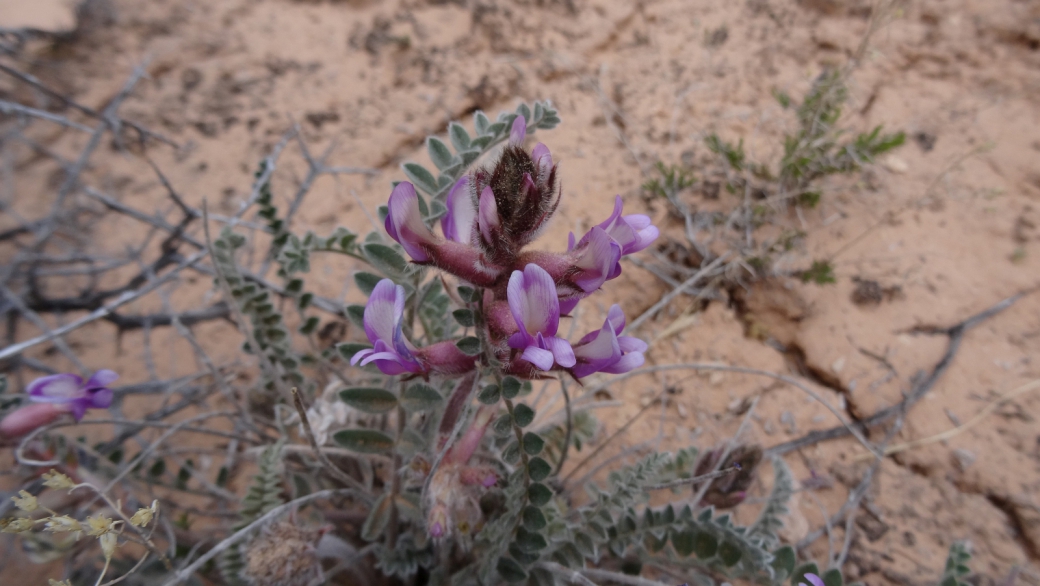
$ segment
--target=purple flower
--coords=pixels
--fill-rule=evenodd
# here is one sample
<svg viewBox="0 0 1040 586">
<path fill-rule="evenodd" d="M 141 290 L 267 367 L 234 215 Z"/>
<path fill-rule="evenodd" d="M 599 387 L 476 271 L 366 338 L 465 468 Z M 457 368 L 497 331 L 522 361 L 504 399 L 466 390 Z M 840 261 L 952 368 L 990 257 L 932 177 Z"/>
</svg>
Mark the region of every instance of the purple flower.
<svg viewBox="0 0 1040 586">
<path fill-rule="evenodd" d="M 477 221 L 481 235 L 486 243 L 493 245 L 500 236 L 501 228 L 501 219 L 498 212 L 497 203 L 493 192 L 490 187 L 485 187 L 481 192 L 479 199 L 478 210 L 478 217 Z"/>
<path fill-rule="evenodd" d="M 610 309 L 602 328 L 583 337 L 573 348 L 577 364 L 570 370 L 576 378 L 581 378 L 597 372 L 620 374 L 633 370 L 645 363 L 643 354 L 647 349 L 647 343 L 637 338 L 619 335 L 625 327 L 625 317 L 619 305 L 614 304 Z"/>
<path fill-rule="evenodd" d="M 89 408 L 107 408 L 111 403 L 114 394 L 108 386 L 120 376 L 111 370 L 102 369 L 96 372 L 85 382 L 81 377 L 70 373 L 57 374 L 36 379 L 28 385 L 27 391 L 33 402 L 59 404 L 66 406 L 78 422 Z"/>
<path fill-rule="evenodd" d="M 524 140 L 526 136 L 526 120 L 523 115 L 517 115 L 512 124 L 510 134 L 509 143 L 513 145 L 520 145 Z"/>
<path fill-rule="evenodd" d="M 447 211 L 440 221 L 445 238 L 460 243 L 467 244 L 471 243 L 474 225 L 476 221 L 477 211 L 470 193 L 470 176 L 463 176 L 455 184 L 450 191 L 445 202 Z"/>
<path fill-rule="evenodd" d="M 418 198 L 413 185 L 407 182 L 400 182 L 393 190 L 388 203 L 389 212 L 385 221 L 385 228 L 389 235 L 402 246 L 411 258 L 417 262 L 427 262 L 431 260 L 429 249 L 435 247 L 438 243 L 437 238 L 424 223 L 419 207 Z"/>
<path fill-rule="evenodd" d="M 638 252 L 648 247 L 660 234 L 659 229 L 652 225 L 649 217 L 641 214 L 635 214 L 622 216 L 623 204 L 621 197 L 616 195 L 614 210 L 609 218 L 595 227 L 578 242 L 579 247 L 591 237 L 594 229 L 599 228 L 606 232 L 620 247 L 622 256 Z M 621 274 L 620 257 L 608 273 L 607 280 L 613 279 Z M 574 248 L 574 235 L 570 234 L 570 248 Z"/>
<path fill-rule="evenodd" d="M 531 156 L 536 166 L 538 177 L 540 182 L 544 182 L 548 180 L 549 176 L 553 169 L 553 163 L 550 151 L 543 143 L 538 143 L 531 152 Z"/>
<path fill-rule="evenodd" d="M 389 279 L 383 279 L 374 288 L 365 309 L 363 319 L 366 335 L 375 347 L 357 352 L 351 359 L 352 366 L 359 363 L 363 366 L 373 362 L 384 374 L 391 375 L 406 373 L 420 373 L 425 370 L 415 355 L 415 349 L 402 334 L 402 319 L 406 295 L 403 287 L 395 284 Z"/>
<path fill-rule="evenodd" d="M 508 344 L 511 348 L 524 350 L 520 357 L 541 370 L 550 370 L 555 363 L 566 369 L 575 365 L 574 353 L 568 342 L 556 336 L 559 324 L 560 308 L 556 287 L 550 275 L 538 265 L 528 263 L 523 271 L 513 271 L 506 290 L 508 303 L 519 330 L 508 339 Z"/>
<path fill-rule="evenodd" d="M 825 586 L 824 581 L 820 577 L 815 574 L 811 573 L 804 574 L 804 578 L 810 582 L 812 586 Z M 804 583 L 800 581 L 799 586 L 811 586 Z"/>
</svg>

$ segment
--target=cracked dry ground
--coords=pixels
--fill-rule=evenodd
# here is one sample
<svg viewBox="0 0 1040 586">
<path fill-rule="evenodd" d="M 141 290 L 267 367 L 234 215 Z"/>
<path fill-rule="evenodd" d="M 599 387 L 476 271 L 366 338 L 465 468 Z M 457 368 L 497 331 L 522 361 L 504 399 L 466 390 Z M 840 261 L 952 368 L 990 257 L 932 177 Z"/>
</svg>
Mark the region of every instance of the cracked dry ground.
<svg viewBox="0 0 1040 586">
<path fill-rule="evenodd" d="M 792 120 L 770 95 L 774 87 L 799 97 L 824 67 L 845 64 L 869 24 L 870 3 L 855 0 L 749 1 L 666 0 L 295 2 L 288 0 L 177 2 L 112 0 L 114 24 L 93 28 L 73 42 L 39 52 L 30 72 L 92 106 L 103 105 L 143 56 L 151 55 L 150 75 L 123 108 L 123 116 L 165 132 L 189 148 L 150 153 L 189 203 L 232 212 L 249 189 L 255 164 L 296 119 L 315 153 L 337 141 L 329 164 L 374 167 L 378 176 L 319 180 L 296 222 L 324 234 L 338 224 L 369 229 L 352 190 L 369 209 L 384 202 L 401 160 L 425 160 L 422 139 L 478 108 L 491 112 L 513 107 L 516 99 L 553 99 L 564 125 L 540 136 L 562 162 L 564 196 L 558 217 L 541 242 L 561 249 L 570 229 L 579 233 L 608 214 L 613 193 L 621 193 L 629 210 L 648 207 L 669 238 L 682 239 L 682 229 L 660 201 L 644 201 L 639 187 L 653 162 L 704 161 L 703 135 L 714 130 L 726 139 L 744 138 L 752 157 L 775 161 Z M 895 404 L 946 352 L 947 337 L 926 331 L 951 325 L 1037 283 L 1040 270 L 1040 11 L 1035 3 L 1007 0 L 923 0 L 900 5 L 852 79 L 844 123 L 861 130 L 881 123 L 913 138 L 882 165 L 859 176 L 826 184 L 822 204 L 798 220 L 808 235 L 790 269 L 832 254 L 874 226 L 835 260 L 836 285 L 822 286 L 775 278 L 704 304 L 681 298 L 641 332 L 652 344 L 651 364 L 715 361 L 794 375 L 856 419 Z M 857 515 L 846 575 L 873 584 L 932 584 L 952 540 L 971 538 L 981 583 L 995 583 L 1015 565 L 1026 566 L 1019 583 L 1040 583 L 1040 393 L 1025 393 L 958 436 L 885 458 Z M 835 424 L 832 414 L 798 390 L 772 380 L 740 374 L 673 372 L 616 384 L 611 392 L 626 405 L 599 412 L 607 434 L 617 429 L 663 386 L 672 389 L 664 408 L 651 410 L 624 435 L 618 449 L 661 436 L 663 449 L 692 443 L 705 448 L 732 435 L 757 397 L 746 436 L 768 447 Z M 999 394 L 1040 377 L 1040 295 L 1032 295 L 968 332 L 950 368 L 906 417 L 895 443 L 925 438 L 969 420 Z M 846 439 L 804 447 L 785 456 L 802 482 L 784 536 L 796 543 L 837 510 L 870 465 L 859 443 Z M 114 196 L 143 209 L 168 206 L 163 190 L 141 160 L 112 151 L 97 157 L 88 176 Z M 146 378 L 137 332 L 118 337 L 107 324 L 69 336 L 87 363 L 111 364 L 130 382 Z M 590 306 L 619 302 L 634 317 L 670 289 L 648 273 L 628 264 L 617 285 L 591 299 Z M 145 229 L 126 218 L 109 216 L 98 222 L 98 248 L 115 249 L 138 240 Z M 158 367 L 170 375 L 193 366 L 185 343 L 158 331 L 152 343 L 171 350 Z M 230 358 L 239 338 L 231 327 L 212 324 L 197 328 L 217 358 Z M 345 267 L 317 264 L 309 281 L 330 297 L 340 296 Z M 16 188 L 36 194 L 55 168 L 32 160 L 21 169 Z M 275 177 L 275 193 L 291 193 L 305 169 L 298 156 L 286 158 Z M 845 539 L 842 525 L 807 549 L 819 560 Z M 49 146 L 71 157 L 82 145 L 77 137 L 47 136 Z M 173 299 L 178 308 L 200 307 L 210 282 L 198 279 L 195 298 Z M 28 215 L 47 199 L 17 202 Z M 771 474 L 764 473 L 753 494 L 764 494 Z"/>
</svg>

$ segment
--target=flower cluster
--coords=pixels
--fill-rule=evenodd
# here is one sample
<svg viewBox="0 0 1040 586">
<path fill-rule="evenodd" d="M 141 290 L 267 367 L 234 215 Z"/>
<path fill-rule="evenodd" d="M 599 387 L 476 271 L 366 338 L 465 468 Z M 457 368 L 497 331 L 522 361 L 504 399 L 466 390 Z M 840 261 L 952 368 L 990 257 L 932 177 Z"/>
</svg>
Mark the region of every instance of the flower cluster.
<svg viewBox="0 0 1040 586">
<path fill-rule="evenodd" d="M 538 378 L 553 370 L 565 371 L 578 379 L 597 372 L 622 373 L 642 365 L 646 343 L 621 334 L 626 320 L 619 306 L 612 306 L 602 328 L 588 334 L 573 344 L 557 335 L 561 315 L 571 314 L 578 302 L 621 274 L 620 257 L 646 249 L 660 234 L 646 215 L 624 215 L 621 197 L 616 197 L 613 213 L 578 240 L 572 233 L 565 253 L 525 250 L 545 227 L 561 201 L 557 170 L 548 147 L 540 143 L 528 154 L 521 146 L 527 131 L 524 116 L 515 117 L 509 143 L 492 169 L 482 168 L 458 180 L 447 195 L 446 213 L 440 221 L 443 237 L 436 235 L 425 223 L 414 185 L 402 181 L 391 193 L 384 227 L 416 264 L 435 266 L 484 291 L 474 303 L 480 310 L 484 339 L 505 373 L 525 378 Z M 364 311 L 365 332 L 375 347 L 356 353 L 351 363 L 374 364 L 385 374 L 461 374 L 474 368 L 478 359 L 461 352 L 451 341 L 415 348 L 402 333 L 405 290 L 386 279 L 376 286 Z"/>
<path fill-rule="evenodd" d="M 111 370 L 103 369 L 98 371 L 85 381 L 79 376 L 69 373 L 56 374 L 35 379 L 26 388 L 30 401 L 37 404 L 21 407 L 0 421 L 0 438 L 17 438 L 54 421 L 66 413 L 71 413 L 77 422 L 81 420 L 89 408 L 108 408 L 113 398 L 113 391 L 108 387 L 120 376 Z"/>
</svg>

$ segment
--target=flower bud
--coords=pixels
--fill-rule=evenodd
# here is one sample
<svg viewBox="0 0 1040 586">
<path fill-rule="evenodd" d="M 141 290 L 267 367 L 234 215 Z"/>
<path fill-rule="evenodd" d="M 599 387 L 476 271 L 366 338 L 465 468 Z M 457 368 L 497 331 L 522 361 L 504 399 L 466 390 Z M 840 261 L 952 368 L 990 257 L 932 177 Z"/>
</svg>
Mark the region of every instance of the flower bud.
<svg viewBox="0 0 1040 586">
<path fill-rule="evenodd" d="M 306 586 L 322 575 L 321 563 L 316 546 L 326 531 L 322 529 L 305 529 L 288 519 L 271 524 L 260 532 L 242 551 L 245 565 L 241 575 L 252 586 Z"/>
</svg>

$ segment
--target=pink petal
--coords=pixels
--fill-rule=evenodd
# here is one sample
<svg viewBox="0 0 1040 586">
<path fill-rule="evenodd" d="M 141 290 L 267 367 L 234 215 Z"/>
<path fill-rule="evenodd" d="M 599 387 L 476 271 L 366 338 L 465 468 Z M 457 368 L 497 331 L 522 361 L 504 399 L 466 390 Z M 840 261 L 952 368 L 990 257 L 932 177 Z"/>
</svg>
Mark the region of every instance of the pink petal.
<svg viewBox="0 0 1040 586">
<path fill-rule="evenodd" d="M 622 310 L 618 304 L 613 304 L 609 310 L 607 319 L 616 334 L 620 335 L 624 329 L 626 324 L 626 318 Z"/>
<path fill-rule="evenodd" d="M 544 339 L 544 343 L 552 353 L 556 363 L 563 368 L 568 368 L 573 367 L 576 363 L 575 352 L 569 343 L 565 339 L 553 336 Z"/>
<path fill-rule="evenodd" d="M 108 408 L 111 404 L 113 397 L 113 391 L 107 387 L 91 392 L 89 399 L 90 403 L 89 408 Z"/>
<path fill-rule="evenodd" d="M 426 262 L 430 258 L 423 248 L 423 245 L 436 245 L 436 238 L 423 221 L 418 202 L 418 197 L 412 184 L 407 182 L 401 182 L 393 190 L 388 203 L 389 211 L 385 224 L 385 228 L 390 236 L 399 242 L 412 259 L 418 262 Z"/>
<path fill-rule="evenodd" d="M 535 163 L 538 173 L 539 180 L 546 180 L 552 169 L 553 163 L 550 151 L 543 143 L 538 143 L 531 152 L 531 156 Z"/>
<path fill-rule="evenodd" d="M 396 285 L 389 279 L 382 279 L 374 288 L 365 307 L 364 316 L 364 328 L 370 342 L 374 344 L 378 341 L 382 341 L 388 345 L 393 345 L 395 331 L 403 313 L 405 293 L 403 287 Z"/>
<path fill-rule="evenodd" d="M 615 225 L 620 217 L 623 210 L 623 202 L 620 195 L 615 195 L 615 202 L 613 210 L 610 216 L 603 222 L 598 225 L 601 228 L 609 232 L 611 228 Z"/>
<path fill-rule="evenodd" d="M 518 145 L 523 142 L 526 136 L 526 120 L 523 115 L 517 115 L 512 124 L 510 134 L 509 142 L 513 145 Z"/>
<path fill-rule="evenodd" d="M 500 226 L 500 219 L 494 194 L 490 187 L 485 187 L 482 191 L 479 199 L 478 212 L 478 224 L 485 241 L 489 243 L 494 243 L 493 232 L 497 231 Z"/>
<path fill-rule="evenodd" d="M 445 237 L 451 240 L 465 244 L 470 244 L 474 224 L 476 220 L 477 211 L 469 190 L 469 176 L 463 176 L 454 185 L 448 195 L 446 201 L 447 213 L 441 220 L 441 224 Z"/>
<path fill-rule="evenodd" d="M 521 317 L 517 325 L 531 334 L 540 333 L 547 336 L 555 336 L 559 323 L 559 302 L 555 284 L 551 276 L 541 267 L 532 263 L 525 266 L 523 271 L 522 288 L 520 292 L 521 304 Z M 512 277 L 509 285 L 513 284 Z"/>
<path fill-rule="evenodd" d="M 620 246 L 600 227 L 593 227 L 586 237 L 587 243 L 579 258 L 575 261 L 575 266 L 581 270 L 572 280 L 585 292 L 589 293 L 598 289 L 607 279 L 612 269 L 617 263 L 621 255 Z"/>
<path fill-rule="evenodd" d="M 554 354 L 548 350 L 542 349 L 535 346 L 528 346 L 524 351 L 521 358 L 531 363 L 537 368 L 541 370 L 547 371 L 551 369 L 554 361 Z"/>
<path fill-rule="evenodd" d="M 85 385 L 86 390 L 106 387 L 119 378 L 118 374 L 111 370 L 106 369 L 102 369 L 95 372 L 87 381 Z"/>
<path fill-rule="evenodd" d="M 67 403 L 84 395 L 83 382 L 82 378 L 74 374 L 64 373 L 39 378 L 31 382 L 26 389 L 31 399 L 36 402 L 49 403 Z"/>
<path fill-rule="evenodd" d="M 611 365 L 600 370 L 600 372 L 611 374 L 623 374 L 641 366 L 646 362 L 642 352 L 631 352 L 624 355 L 617 361 Z"/>
</svg>

